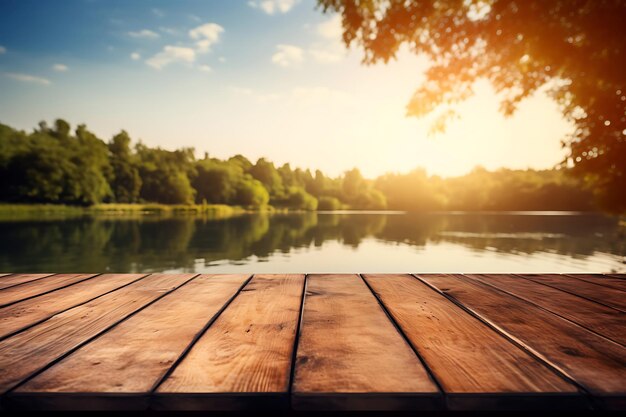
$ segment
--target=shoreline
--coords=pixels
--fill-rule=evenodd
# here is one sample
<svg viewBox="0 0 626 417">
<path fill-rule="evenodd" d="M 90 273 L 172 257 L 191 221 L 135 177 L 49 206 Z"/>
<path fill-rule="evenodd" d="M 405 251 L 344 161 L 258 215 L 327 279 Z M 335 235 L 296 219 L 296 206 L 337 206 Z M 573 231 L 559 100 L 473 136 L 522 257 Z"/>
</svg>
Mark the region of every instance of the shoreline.
<svg viewBox="0 0 626 417">
<path fill-rule="evenodd" d="M 59 204 L 0 204 L 0 219 L 7 220 L 26 218 L 32 218 L 36 216 L 42 216 L 47 219 L 58 217 L 64 218 L 69 217 L 96 216 L 158 216 L 191 215 L 205 216 L 213 218 L 226 218 L 252 212 L 258 212 L 258 210 L 250 210 L 243 207 L 218 204 L 171 205 L 151 203 L 141 204 L 101 204 L 90 206 L 75 206 Z"/>
<path fill-rule="evenodd" d="M 218 219 L 231 217 L 245 214 L 264 213 L 270 214 L 283 213 L 350 214 L 408 214 L 412 213 L 461 215 L 472 214 L 513 215 L 570 215 L 599 214 L 622 217 L 622 215 L 597 211 L 577 211 L 565 210 L 561 211 L 529 210 L 515 210 L 487 211 L 473 210 L 433 211 L 415 212 L 399 210 L 360 210 L 356 209 L 348 210 L 307 210 L 283 208 L 268 205 L 262 208 L 251 208 L 221 204 L 193 204 L 189 205 L 150 203 L 132 203 L 126 204 L 106 203 L 89 206 L 78 206 L 59 204 L 23 204 L 0 203 L 0 220 L 9 220 L 27 218 L 31 219 L 38 216 L 48 219 L 56 217 L 109 216 L 113 217 L 118 216 L 153 216 L 157 217 L 182 216 L 204 216 Z"/>
</svg>

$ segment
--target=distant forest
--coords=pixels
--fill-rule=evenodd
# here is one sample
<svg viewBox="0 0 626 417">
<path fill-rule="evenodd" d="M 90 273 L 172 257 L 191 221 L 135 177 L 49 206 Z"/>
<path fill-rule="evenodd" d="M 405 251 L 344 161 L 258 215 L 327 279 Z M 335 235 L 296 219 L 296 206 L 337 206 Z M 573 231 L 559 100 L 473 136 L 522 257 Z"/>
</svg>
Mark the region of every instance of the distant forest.
<svg viewBox="0 0 626 417">
<path fill-rule="evenodd" d="M 309 210 L 335 210 L 339 209 L 428 211 L 445 210 L 595 210 L 593 190 L 565 170 L 516 170 L 502 169 L 491 172 L 479 167 L 466 175 L 450 178 L 429 175 L 421 168 L 405 174 L 386 174 L 374 179 L 365 179 L 356 167 L 335 178 L 329 177 L 319 170 L 314 171 L 292 168 L 288 163 L 278 167 L 263 157 L 254 163 L 239 154 L 223 161 L 206 155 L 198 160 L 193 148 L 183 148 L 173 151 L 149 147 L 139 142 L 133 144 L 127 132 L 121 131 L 107 142 L 99 138 L 84 125 L 79 125 L 73 132 L 68 122 L 58 119 L 52 127 L 43 121 L 31 134 L 0 124 L 0 201 L 7 203 L 50 203 L 87 206 L 102 203 L 223 204 L 257 209 L 270 205 L 277 208 Z"/>
</svg>

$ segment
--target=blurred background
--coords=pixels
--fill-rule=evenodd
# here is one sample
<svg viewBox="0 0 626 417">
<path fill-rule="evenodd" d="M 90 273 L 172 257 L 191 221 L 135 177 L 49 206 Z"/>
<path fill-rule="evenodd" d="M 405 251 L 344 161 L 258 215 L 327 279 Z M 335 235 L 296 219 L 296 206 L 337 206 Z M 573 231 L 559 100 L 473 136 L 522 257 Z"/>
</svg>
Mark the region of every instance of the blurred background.
<svg viewBox="0 0 626 417">
<path fill-rule="evenodd" d="M 626 2 L 622 0 L 436 0 L 257 0 L 243 1 L 0 0 L 0 272 L 133 272 L 137 271 L 258 272 L 626 272 L 626 61 L 624 49 Z"/>
</svg>

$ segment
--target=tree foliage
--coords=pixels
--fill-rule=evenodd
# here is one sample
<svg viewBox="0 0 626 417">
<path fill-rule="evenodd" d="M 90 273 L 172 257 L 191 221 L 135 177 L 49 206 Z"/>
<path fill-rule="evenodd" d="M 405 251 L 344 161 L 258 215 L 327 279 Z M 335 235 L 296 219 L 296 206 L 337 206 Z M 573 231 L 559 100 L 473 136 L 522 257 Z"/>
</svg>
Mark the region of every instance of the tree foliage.
<svg viewBox="0 0 626 417">
<path fill-rule="evenodd" d="M 592 201 L 592 191 L 584 187 L 564 170 L 518 170 L 502 169 L 495 171 L 488 171 L 481 167 L 477 167 L 471 172 L 462 176 L 444 179 L 437 176 L 428 176 L 424 170 L 416 169 L 407 174 L 386 174 L 376 179 L 376 188 L 386 196 L 389 208 L 397 210 L 418 211 L 488 211 L 561 210 L 590 211 L 594 209 Z"/>
<path fill-rule="evenodd" d="M 137 158 L 133 154 L 130 146 L 131 140 L 127 132 L 122 131 L 111 139 L 108 145 L 113 173 L 113 177 L 111 181 L 111 186 L 115 202 L 122 203 L 133 203 L 138 201 L 142 183 L 139 171 L 139 164 Z"/>
<path fill-rule="evenodd" d="M 139 171 L 142 181 L 140 196 L 143 200 L 167 204 L 189 204 L 194 202 L 196 191 L 192 188 L 189 177 L 195 173 L 193 163 L 194 159 L 193 148 L 184 148 L 173 152 L 158 148 L 150 148 L 140 143 L 135 147 L 140 163 Z"/>
<path fill-rule="evenodd" d="M 262 158 L 253 163 L 239 154 L 224 161 L 205 154 L 202 159 L 196 159 L 194 149 L 184 148 L 172 151 L 159 148 L 151 148 L 140 142 L 133 146 L 130 136 L 123 130 L 106 143 L 98 138 L 83 125 L 78 126 L 73 133 L 68 122 L 57 120 L 52 128 L 43 123 L 30 134 L 0 124 L 0 202 L 54 203 L 89 205 L 104 202 L 136 203 L 153 202 L 168 204 L 212 203 L 258 208 L 269 206 L 301 210 L 336 210 L 345 209 L 378 210 L 386 209 L 416 211 L 461 210 L 593 210 L 591 191 L 564 170 L 525 171 L 503 169 L 493 172 L 478 168 L 463 177 L 445 178 L 430 176 L 421 168 L 405 174 L 389 173 L 372 180 L 365 178 L 356 167 L 337 177 L 331 177 L 318 170 L 314 173 L 285 164 L 278 168 L 269 160 Z"/>
<path fill-rule="evenodd" d="M 503 97 L 501 108 L 506 115 L 512 114 L 519 102 L 542 88 L 546 88 L 558 104 L 565 118 L 575 124 L 575 131 L 562 142 L 570 151 L 563 165 L 574 165 L 573 171 L 593 183 L 595 192 L 604 206 L 615 211 L 626 211 L 626 70 L 626 26 L 624 22 L 626 4 L 625 0 L 317 0 L 324 12 L 340 12 L 343 25 L 343 39 L 346 45 L 357 44 L 364 49 L 363 61 L 367 64 L 394 59 L 400 47 L 405 44 L 414 52 L 428 56 L 432 63 L 426 74 L 426 80 L 415 92 L 407 107 L 408 115 L 421 116 L 441 109 L 437 125 L 441 128 L 453 112 L 453 105 L 471 95 L 474 81 L 487 78 Z"/>
<path fill-rule="evenodd" d="M 44 123 L 40 124 L 40 128 L 29 135 L 0 124 L 0 198 L 5 201 L 21 201 L 37 203 L 52 201 L 84 205 L 94 204 L 108 198 L 111 194 L 109 183 L 111 169 L 106 145 L 98 139 L 82 125 L 78 126 L 72 136 L 68 123 L 58 119 L 54 127 L 50 128 Z"/>
</svg>

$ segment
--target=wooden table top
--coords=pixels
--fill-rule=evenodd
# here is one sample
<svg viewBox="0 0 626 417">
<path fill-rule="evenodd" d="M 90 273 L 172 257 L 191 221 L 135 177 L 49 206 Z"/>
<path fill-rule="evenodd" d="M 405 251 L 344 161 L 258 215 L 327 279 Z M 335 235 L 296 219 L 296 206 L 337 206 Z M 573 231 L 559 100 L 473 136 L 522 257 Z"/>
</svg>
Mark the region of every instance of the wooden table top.
<svg viewBox="0 0 626 417">
<path fill-rule="evenodd" d="M 626 410 L 626 275 L 607 274 L 188 274 L 0 274 L 0 409 L 82 409 L 259 410 L 542 410 L 591 409 Z"/>
</svg>

